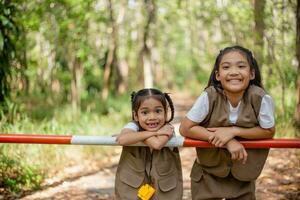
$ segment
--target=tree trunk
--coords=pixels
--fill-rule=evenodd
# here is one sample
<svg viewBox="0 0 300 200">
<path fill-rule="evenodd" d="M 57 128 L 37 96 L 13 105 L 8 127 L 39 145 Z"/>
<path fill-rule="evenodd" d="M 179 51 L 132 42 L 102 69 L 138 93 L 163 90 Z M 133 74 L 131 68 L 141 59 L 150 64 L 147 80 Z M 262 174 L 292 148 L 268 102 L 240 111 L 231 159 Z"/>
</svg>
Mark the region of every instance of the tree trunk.
<svg viewBox="0 0 300 200">
<path fill-rule="evenodd" d="M 117 77 L 115 85 L 116 85 L 118 94 L 122 94 L 127 90 L 128 84 L 128 70 L 129 72 L 128 62 L 127 58 L 122 58 L 121 61 L 118 57 L 117 59 L 116 68 Z M 119 49 L 118 38 L 119 28 L 124 22 L 126 10 L 126 7 L 127 1 L 122 0 L 121 6 L 119 10 L 116 22 L 116 31 L 114 42 L 115 40 L 116 46 L 116 51 L 118 47 Z M 117 53 L 116 56 L 118 55 Z"/>
<path fill-rule="evenodd" d="M 71 98 L 72 108 L 74 113 L 77 113 L 79 107 L 81 102 L 80 101 L 81 87 L 82 89 L 81 83 L 81 79 L 83 74 L 83 70 L 82 65 L 77 58 L 74 58 L 69 64 L 72 74 L 71 87 Z"/>
<path fill-rule="evenodd" d="M 145 48 L 142 54 L 143 63 L 144 75 L 144 87 L 147 88 L 152 88 L 153 86 L 153 75 L 151 59 L 151 53 L 149 49 L 147 48 Z"/>
<path fill-rule="evenodd" d="M 286 82 L 286 78 L 283 71 L 282 70 L 279 65 L 277 61 L 276 63 L 275 49 L 276 37 L 275 35 L 271 36 L 273 37 L 267 38 L 268 44 L 267 51 L 268 49 L 268 56 L 270 60 L 268 64 L 273 65 L 278 73 L 279 79 L 280 77 L 281 95 L 281 105 L 280 114 L 283 115 L 286 113 L 285 104 L 285 96 Z"/>
<path fill-rule="evenodd" d="M 112 44 L 110 44 L 106 61 L 104 69 L 103 81 L 104 83 L 102 94 L 102 99 L 107 99 L 109 91 L 110 86 L 109 82 L 110 82 L 113 62 L 115 51 L 115 46 Z"/>
<path fill-rule="evenodd" d="M 296 20 L 296 56 L 298 63 L 298 69 L 296 87 L 297 85 L 297 94 L 296 92 L 297 98 L 297 102 L 295 110 L 295 118 L 297 126 L 300 127 L 300 0 L 297 0 Z"/>
<path fill-rule="evenodd" d="M 264 33 L 265 27 L 264 18 L 265 2 L 266 4 L 265 0 L 254 0 L 254 8 L 255 26 L 255 31 L 254 29 L 255 37 L 255 56 L 261 68 L 264 61 L 263 51 L 264 47 Z"/>
<path fill-rule="evenodd" d="M 22 35 L 21 33 L 22 43 L 22 47 L 18 47 L 20 48 L 20 60 L 22 68 L 20 71 L 21 71 L 21 76 L 22 88 L 25 92 L 26 95 L 30 94 L 29 93 L 29 80 L 28 75 L 24 72 L 26 72 L 28 67 L 27 62 L 27 37 L 26 33 L 23 26 L 22 28 L 21 26 Z"/>
<path fill-rule="evenodd" d="M 147 20 L 144 28 L 143 35 L 143 46 L 140 52 L 140 57 L 138 67 L 143 67 L 144 88 L 148 88 L 153 87 L 153 81 L 154 83 L 153 76 L 153 70 L 152 55 L 151 48 L 152 50 L 153 41 L 151 41 L 150 32 L 150 26 L 154 23 L 156 11 L 154 0 L 144 0 L 147 14 Z"/>
<path fill-rule="evenodd" d="M 111 34 L 111 38 L 109 43 L 108 54 L 105 65 L 104 72 L 104 78 L 103 76 L 104 85 L 102 93 L 102 99 L 107 99 L 109 93 L 110 87 L 110 82 L 112 78 L 114 70 L 114 69 L 118 70 L 118 60 L 117 56 L 118 38 L 118 28 L 114 18 L 114 12 L 112 2 L 111 0 L 108 0 L 108 6 L 110 18 L 110 22 L 112 30 Z M 114 75 L 118 76 L 118 72 Z M 117 80 L 120 78 L 118 77 L 115 79 Z"/>
<path fill-rule="evenodd" d="M 118 87 L 117 90 L 119 94 L 121 94 L 125 93 L 128 87 L 128 74 L 129 70 L 128 61 L 126 59 L 122 59 L 122 61 L 121 59 L 118 65 L 119 66 L 119 70 L 118 70 L 120 74 L 119 75 L 120 79 L 118 81 L 118 85 L 117 83 Z"/>
</svg>

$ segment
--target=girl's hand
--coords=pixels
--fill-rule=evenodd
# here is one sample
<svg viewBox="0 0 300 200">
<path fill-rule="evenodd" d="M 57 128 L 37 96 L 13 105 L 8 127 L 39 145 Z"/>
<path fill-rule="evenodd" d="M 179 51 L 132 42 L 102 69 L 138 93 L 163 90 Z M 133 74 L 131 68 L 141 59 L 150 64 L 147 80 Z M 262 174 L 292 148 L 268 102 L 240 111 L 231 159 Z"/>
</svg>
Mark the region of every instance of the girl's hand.
<svg viewBox="0 0 300 200">
<path fill-rule="evenodd" d="M 212 144 L 217 147 L 221 147 L 225 145 L 229 140 L 233 139 L 235 135 L 234 135 L 233 131 L 234 131 L 233 127 L 219 127 L 217 128 L 207 128 L 207 130 L 211 132 L 208 139 L 208 142 Z"/>
<path fill-rule="evenodd" d="M 234 139 L 233 139 L 228 142 L 227 141 L 226 147 L 231 154 L 231 159 L 234 160 L 241 160 L 244 165 L 246 163 L 248 154 L 247 153 L 244 147 L 241 143 Z"/>
<path fill-rule="evenodd" d="M 157 135 L 165 135 L 169 137 L 169 138 L 173 135 L 174 129 L 174 127 L 170 124 L 166 124 L 157 131 Z"/>
</svg>

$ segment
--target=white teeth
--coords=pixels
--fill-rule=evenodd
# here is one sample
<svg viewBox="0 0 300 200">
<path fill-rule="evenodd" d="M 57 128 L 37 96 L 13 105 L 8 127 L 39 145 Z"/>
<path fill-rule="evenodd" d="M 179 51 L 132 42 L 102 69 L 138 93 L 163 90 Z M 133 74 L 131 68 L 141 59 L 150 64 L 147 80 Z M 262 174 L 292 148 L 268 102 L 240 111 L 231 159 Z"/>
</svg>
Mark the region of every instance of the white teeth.
<svg viewBox="0 0 300 200">
<path fill-rule="evenodd" d="M 238 79 L 232 79 L 234 80 L 229 80 L 229 82 L 236 83 L 240 83 L 242 81 Z"/>
<path fill-rule="evenodd" d="M 153 128 L 157 126 L 159 124 L 157 123 L 148 123 L 147 125 L 151 128 Z"/>
</svg>

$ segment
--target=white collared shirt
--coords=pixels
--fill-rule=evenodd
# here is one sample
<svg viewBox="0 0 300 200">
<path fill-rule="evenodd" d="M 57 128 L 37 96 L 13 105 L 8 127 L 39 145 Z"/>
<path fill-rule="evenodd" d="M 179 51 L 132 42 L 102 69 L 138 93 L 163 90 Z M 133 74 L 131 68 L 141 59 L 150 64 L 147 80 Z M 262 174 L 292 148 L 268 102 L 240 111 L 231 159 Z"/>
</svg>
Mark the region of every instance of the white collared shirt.
<svg viewBox="0 0 300 200">
<path fill-rule="evenodd" d="M 274 105 L 271 96 L 267 95 L 266 95 L 262 97 L 261 105 L 258 117 L 259 125 L 263 128 L 267 129 L 272 127 L 275 125 L 274 114 Z M 187 114 L 187 118 L 194 122 L 199 123 L 203 121 L 206 117 L 208 115 L 209 109 L 209 102 L 208 95 L 206 91 L 204 91 L 197 99 L 196 101 L 192 107 Z M 238 105 L 239 106 L 233 107 L 228 101 L 229 105 L 229 108 L 230 112 L 229 117 L 229 121 L 233 124 L 235 124 L 237 120 L 239 112 L 240 105 L 240 101 Z"/>
</svg>

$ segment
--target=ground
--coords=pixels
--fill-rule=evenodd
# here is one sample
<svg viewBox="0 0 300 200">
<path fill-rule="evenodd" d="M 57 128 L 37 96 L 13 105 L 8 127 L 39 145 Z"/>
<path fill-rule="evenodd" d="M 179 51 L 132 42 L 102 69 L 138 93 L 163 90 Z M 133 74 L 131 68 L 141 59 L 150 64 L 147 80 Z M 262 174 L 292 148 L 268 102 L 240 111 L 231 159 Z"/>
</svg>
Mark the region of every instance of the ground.
<svg viewBox="0 0 300 200">
<path fill-rule="evenodd" d="M 300 199 L 300 164 L 298 159 L 300 155 L 300 151 L 295 149 L 271 149 L 267 162 L 261 175 L 257 181 L 257 200 L 280 200 L 289 199 L 293 200 Z M 53 200 L 72 199 L 76 200 L 85 199 L 91 199 L 108 200 L 113 199 L 114 187 L 114 178 L 118 161 L 120 149 L 116 149 L 114 156 L 111 159 L 111 165 L 101 169 L 97 172 L 92 174 L 63 181 L 57 185 L 46 188 L 45 189 L 19 199 L 26 200 Z M 184 200 L 191 199 L 190 192 L 190 182 L 189 173 L 193 162 L 194 150 L 193 148 L 182 148 L 180 152 L 181 154 L 183 172 L 184 182 Z"/>
<path fill-rule="evenodd" d="M 65 168 L 63 172 L 46 180 L 42 190 L 27 195 L 18 199 L 25 200 L 55 200 L 70 199 L 74 200 L 85 199 L 93 199 L 106 200 L 113 199 L 114 187 L 114 179 L 119 157 L 121 151 L 121 147 L 114 147 L 113 151 L 114 151 L 113 155 L 103 158 L 104 162 L 100 163 L 95 163 L 83 162 L 74 166 Z M 289 199 L 293 200 L 300 199 L 300 149 L 271 149 L 268 159 L 262 173 L 257 181 L 257 200 L 280 200 Z M 187 200 L 191 199 L 190 190 L 190 180 L 189 175 L 191 167 L 195 157 L 195 152 L 194 148 L 181 148 L 180 152 L 182 163 L 184 182 L 184 195 L 183 199 Z M 177 127 L 181 117 L 192 103 L 191 97 L 186 99 L 173 97 L 173 99 L 179 99 L 175 102 L 176 110 L 176 115 L 174 122 Z"/>
</svg>

